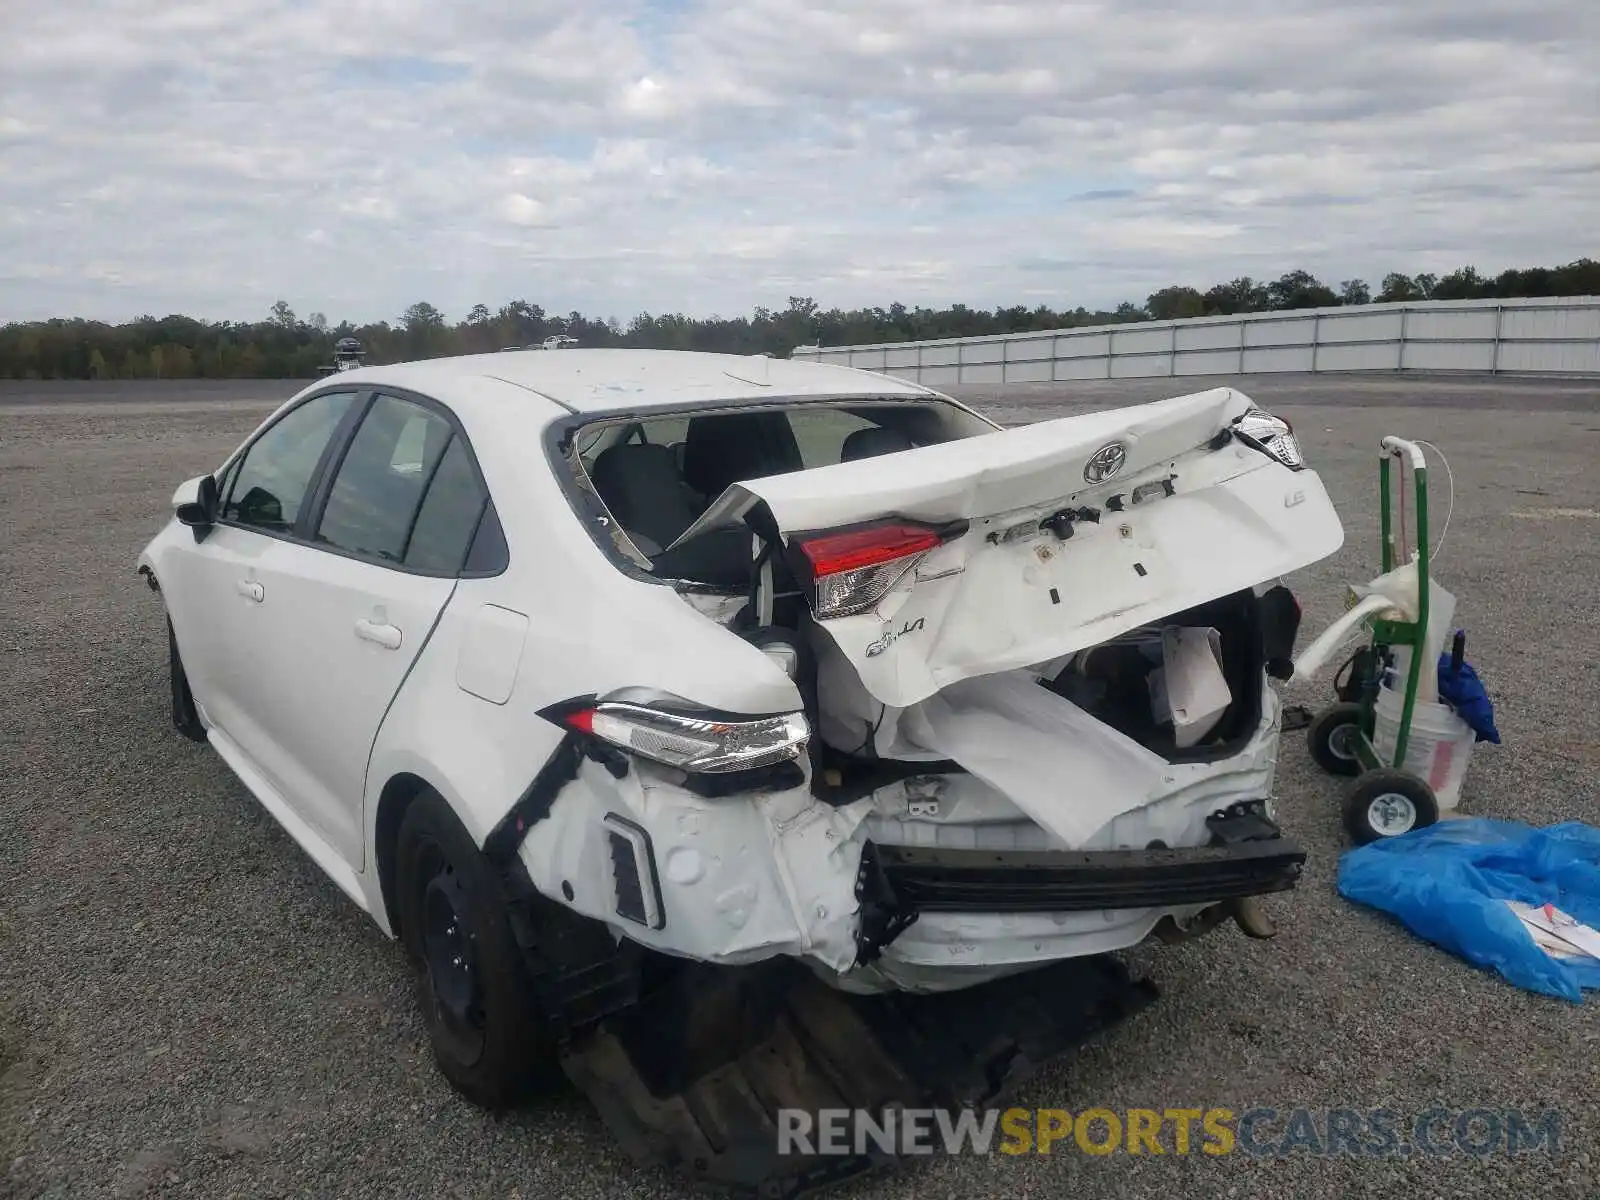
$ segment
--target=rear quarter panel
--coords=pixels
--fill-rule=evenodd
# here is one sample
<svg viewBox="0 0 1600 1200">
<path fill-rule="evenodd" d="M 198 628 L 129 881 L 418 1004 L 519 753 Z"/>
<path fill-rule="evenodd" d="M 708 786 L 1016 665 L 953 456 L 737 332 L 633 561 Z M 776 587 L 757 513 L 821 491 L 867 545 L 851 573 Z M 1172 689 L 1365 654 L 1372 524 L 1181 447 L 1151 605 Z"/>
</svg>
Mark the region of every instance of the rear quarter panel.
<svg viewBox="0 0 1600 1200">
<path fill-rule="evenodd" d="M 537 713 L 551 703 L 632 686 L 660 688 L 705 706 L 755 714 L 799 709 L 799 694 L 787 676 L 760 651 L 695 611 L 668 586 L 630 579 L 609 562 L 582 527 L 554 477 L 539 440 L 544 421 L 532 422 L 509 406 L 474 417 L 467 426 L 505 531 L 510 566 L 498 577 L 462 580 L 382 724 L 368 767 L 365 799 L 367 844 L 373 844 L 378 801 L 386 782 L 401 772 L 418 775 L 442 794 L 480 845 L 526 788 L 561 740 L 562 731 Z M 514 671 L 492 672 L 502 683 L 510 677 L 510 691 L 473 685 L 488 623 L 490 643 L 518 656 Z M 518 649 L 508 630 L 507 612 L 527 618 Z"/>
</svg>

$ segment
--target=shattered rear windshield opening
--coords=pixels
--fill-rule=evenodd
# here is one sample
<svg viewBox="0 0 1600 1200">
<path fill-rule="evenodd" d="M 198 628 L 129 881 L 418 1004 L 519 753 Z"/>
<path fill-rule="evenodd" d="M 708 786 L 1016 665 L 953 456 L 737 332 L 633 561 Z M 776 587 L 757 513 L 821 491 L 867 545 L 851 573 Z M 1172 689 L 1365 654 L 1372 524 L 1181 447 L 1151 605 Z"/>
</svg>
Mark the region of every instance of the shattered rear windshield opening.
<svg viewBox="0 0 1600 1200">
<path fill-rule="evenodd" d="M 655 411 L 599 416 L 565 437 L 565 466 L 596 519 L 586 522 L 598 543 L 612 556 L 653 577 L 728 592 L 747 589 L 754 556 L 750 531 L 742 528 L 717 530 L 696 536 L 674 550 L 666 550 L 732 483 L 823 467 L 994 431 L 996 426 L 957 404 L 932 397 L 912 400 L 837 400 L 716 407 L 684 411 Z"/>
</svg>

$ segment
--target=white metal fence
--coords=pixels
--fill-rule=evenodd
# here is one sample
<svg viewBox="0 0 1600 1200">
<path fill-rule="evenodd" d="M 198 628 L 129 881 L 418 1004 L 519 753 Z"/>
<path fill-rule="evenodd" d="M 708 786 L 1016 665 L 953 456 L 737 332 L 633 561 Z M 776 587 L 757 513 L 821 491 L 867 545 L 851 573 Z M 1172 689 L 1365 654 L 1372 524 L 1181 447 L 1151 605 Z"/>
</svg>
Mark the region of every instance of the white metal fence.
<svg viewBox="0 0 1600 1200">
<path fill-rule="evenodd" d="M 1409 371 L 1571 375 L 1600 374 L 1600 296 L 1473 301 L 1445 301 L 1367 305 L 1075 328 L 1007 335 L 842 347 L 799 347 L 793 356 L 883 372 L 928 385 L 1285 372 Z"/>
</svg>

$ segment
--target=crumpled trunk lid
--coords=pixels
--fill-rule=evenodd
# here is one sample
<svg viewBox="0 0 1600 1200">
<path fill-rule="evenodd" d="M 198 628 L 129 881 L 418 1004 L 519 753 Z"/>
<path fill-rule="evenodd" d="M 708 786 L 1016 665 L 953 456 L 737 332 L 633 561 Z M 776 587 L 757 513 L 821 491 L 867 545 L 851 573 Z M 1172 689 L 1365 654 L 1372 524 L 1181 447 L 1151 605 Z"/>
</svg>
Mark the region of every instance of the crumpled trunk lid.
<svg viewBox="0 0 1600 1200">
<path fill-rule="evenodd" d="M 1266 582 L 1322 559 L 1341 547 L 1344 531 L 1318 476 L 1310 469 L 1294 470 L 1239 441 L 1218 439 L 1234 419 L 1255 406 L 1232 388 L 1218 388 L 1159 402 L 1049 421 L 873 458 L 734 484 L 679 541 L 743 519 L 792 546 L 809 535 L 891 518 L 937 526 L 950 532 L 883 599 L 866 611 L 817 621 L 855 667 L 868 691 L 883 704 L 905 708 L 960 680 L 1046 662 L 1218 597 Z"/>
</svg>

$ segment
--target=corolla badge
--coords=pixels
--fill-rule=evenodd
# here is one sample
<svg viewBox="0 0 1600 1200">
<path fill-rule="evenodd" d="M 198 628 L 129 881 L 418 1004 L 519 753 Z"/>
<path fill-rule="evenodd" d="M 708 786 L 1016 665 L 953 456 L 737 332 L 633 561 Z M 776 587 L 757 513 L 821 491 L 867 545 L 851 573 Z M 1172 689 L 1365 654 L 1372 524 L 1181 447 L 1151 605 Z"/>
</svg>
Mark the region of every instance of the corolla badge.
<svg viewBox="0 0 1600 1200">
<path fill-rule="evenodd" d="M 875 657 L 883 653 L 900 638 L 924 628 L 926 619 L 921 617 L 911 621 L 906 621 L 898 631 L 885 630 L 881 637 L 868 645 L 864 651 L 867 658 Z"/>
<path fill-rule="evenodd" d="M 1111 442 L 1098 449 L 1089 459 L 1084 469 L 1084 479 L 1091 484 L 1098 484 L 1111 478 L 1121 471 L 1126 461 L 1126 448 L 1122 442 Z"/>
</svg>

